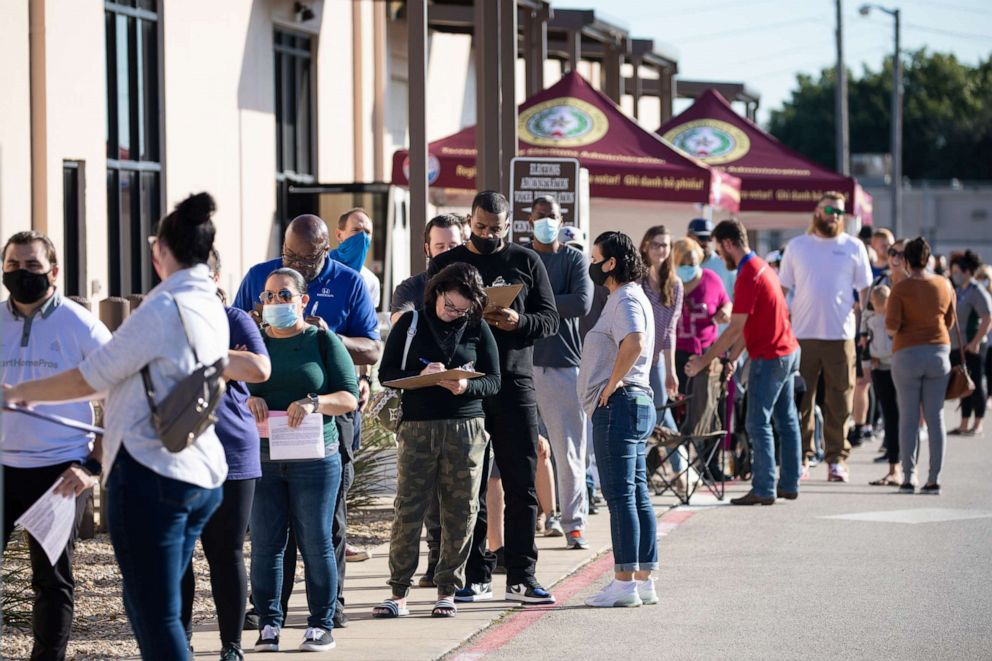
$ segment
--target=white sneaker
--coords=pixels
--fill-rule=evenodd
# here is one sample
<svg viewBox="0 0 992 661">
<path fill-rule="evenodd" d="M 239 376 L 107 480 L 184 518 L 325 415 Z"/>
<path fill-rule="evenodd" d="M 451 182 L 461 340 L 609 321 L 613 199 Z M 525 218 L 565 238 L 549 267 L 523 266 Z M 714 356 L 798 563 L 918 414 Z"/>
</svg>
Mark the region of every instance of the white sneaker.
<svg viewBox="0 0 992 661">
<path fill-rule="evenodd" d="M 585 599 L 585 604 L 590 607 L 599 608 L 626 607 L 637 607 L 642 605 L 642 601 L 638 594 L 638 586 L 636 581 L 623 581 L 613 580 L 604 587 L 600 592 Z"/>
<path fill-rule="evenodd" d="M 653 605 L 657 604 L 659 600 L 656 592 L 655 585 L 656 578 L 649 578 L 643 581 L 636 581 L 637 587 L 637 593 L 639 597 L 644 605 Z"/>
<path fill-rule="evenodd" d="M 336 644 L 330 631 L 316 627 L 309 627 L 306 631 L 302 642 L 299 647 L 300 651 L 311 652 L 315 652 L 326 651 L 334 648 Z"/>
</svg>

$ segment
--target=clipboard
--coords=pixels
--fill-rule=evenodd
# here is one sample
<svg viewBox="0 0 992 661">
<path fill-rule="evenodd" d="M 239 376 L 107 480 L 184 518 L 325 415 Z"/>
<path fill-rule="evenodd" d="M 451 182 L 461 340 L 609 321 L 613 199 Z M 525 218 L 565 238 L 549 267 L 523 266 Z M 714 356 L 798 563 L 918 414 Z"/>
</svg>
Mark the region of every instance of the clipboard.
<svg viewBox="0 0 992 661">
<path fill-rule="evenodd" d="M 381 385 L 397 389 L 411 390 L 424 388 L 434 386 L 443 380 L 475 379 L 486 375 L 483 373 L 467 370 L 457 369 L 451 369 L 446 371 L 425 375 L 419 375 L 385 382 Z"/>
<path fill-rule="evenodd" d="M 484 288 L 488 301 L 486 309 L 489 310 L 495 308 L 510 308 L 517 295 L 523 290 L 523 284 L 511 284 Z"/>
<path fill-rule="evenodd" d="M 54 414 L 50 414 L 31 409 L 16 404 L 4 403 L 3 410 L 10 412 L 17 412 L 49 422 L 71 428 L 80 431 L 102 435 L 106 432 L 103 429 L 89 424 Z"/>
</svg>

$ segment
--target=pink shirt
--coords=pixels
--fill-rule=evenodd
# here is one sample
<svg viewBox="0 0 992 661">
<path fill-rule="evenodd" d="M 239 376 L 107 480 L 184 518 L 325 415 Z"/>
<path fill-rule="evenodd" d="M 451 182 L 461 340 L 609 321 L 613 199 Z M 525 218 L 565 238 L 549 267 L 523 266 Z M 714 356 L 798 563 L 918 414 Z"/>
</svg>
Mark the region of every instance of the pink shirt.
<svg viewBox="0 0 992 661">
<path fill-rule="evenodd" d="M 713 318 L 719 309 L 730 302 L 721 279 L 715 272 L 703 268 L 701 279 L 695 289 L 684 294 L 682 313 L 678 324 L 676 345 L 676 349 L 694 354 L 701 354 L 715 341 L 718 335 L 717 325 Z"/>
</svg>

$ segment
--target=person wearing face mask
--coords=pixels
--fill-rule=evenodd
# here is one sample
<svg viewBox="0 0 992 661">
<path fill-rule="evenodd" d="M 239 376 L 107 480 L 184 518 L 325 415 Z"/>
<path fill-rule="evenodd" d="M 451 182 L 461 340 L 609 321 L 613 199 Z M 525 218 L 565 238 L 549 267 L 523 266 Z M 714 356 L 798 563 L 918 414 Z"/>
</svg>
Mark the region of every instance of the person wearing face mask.
<svg viewBox="0 0 992 661">
<path fill-rule="evenodd" d="M 729 501 L 736 506 L 773 505 L 778 497 L 790 500 L 798 499 L 801 468 L 801 439 L 794 399 L 794 375 L 798 368 L 800 346 L 792 332 L 788 311 L 778 278 L 774 271 L 750 249 L 745 228 L 739 221 L 728 220 L 716 225 L 714 236 L 721 257 L 738 273 L 732 318 L 726 330 L 702 355 L 691 358 L 686 368 L 688 375 L 695 376 L 707 369 L 711 362 L 727 354 L 730 362 L 735 362 L 746 348 L 749 355 L 748 399 L 745 426 L 752 445 L 753 471 L 751 492 Z M 775 444 L 772 423 L 780 442 L 781 468 L 776 477 Z"/>
<path fill-rule="evenodd" d="M 4 440 L 0 457 L 2 465 L 4 549 L 13 533 L 15 521 L 58 480 L 63 480 L 56 492 L 76 500 L 76 514 L 67 545 L 53 565 L 34 537 L 27 537 L 32 570 L 31 582 L 35 595 L 31 624 L 34 637 L 32 658 L 65 658 L 73 616 L 74 600 L 73 556 L 79 525 L 87 499 L 81 495 L 97 483 L 102 463 L 102 440 L 89 433 L 45 422 L 22 414 L 4 413 L 0 435 Z M 55 247 L 46 235 L 27 230 L 10 236 L 3 249 L 3 283 L 10 296 L 0 307 L 0 383 L 13 384 L 54 375 L 79 365 L 84 359 L 112 338 L 106 327 L 86 309 L 61 296 L 56 287 L 59 268 Z M 90 402 L 38 406 L 38 411 L 90 424 L 95 420 Z"/>
<path fill-rule="evenodd" d="M 807 387 L 801 403 L 804 453 L 804 480 L 809 476 L 808 462 L 815 454 L 813 439 L 818 385 L 822 374 L 825 391 L 822 406 L 824 422 L 823 432 L 829 481 L 849 482 L 846 460 L 852 450 L 847 435 L 847 425 L 852 413 L 856 371 L 855 316 L 856 293 L 865 291 L 872 281 L 867 250 L 863 242 L 844 231 L 845 196 L 837 192 L 825 192 L 817 203 L 808 232 L 790 241 L 782 261 L 780 279 L 785 290 L 795 292 L 792 305 L 793 328 L 801 346 L 800 374 Z"/>
<path fill-rule="evenodd" d="M 561 322 L 556 335 L 536 341 L 534 351 L 534 382 L 540 415 L 547 429 L 547 439 L 557 467 L 557 495 L 562 510 L 559 518 L 554 512 L 546 513 L 545 535 L 557 530 L 558 535 L 564 534 L 567 547 L 575 549 L 589 548 L 583 536 L 588 508 L 585 480 L 586 462 L 586 418 L 577 397 L 569 399 L 569 394 L 575 392 L 583 344 L 579 333 L 579 320 L 590 312 L 592 298 L 592 284 L 588 275 L 587 260 L 583 254 L 560 243 L 558 238 L 562 223 L 561 210 L 557 200 L 549 196 L 541 196 L 533 199 L 529 220 L 533 233 L 532 246 L 547 270 Z"/>
<path fill-rule="evenodd" d="M 293 219 L 286 228 L 282 257 L 253 266 L 245 276 L 238 290 L 233 306 L 253 314 L 259 323 L 264 323 L 256 310 L 261 307 L 258 300 L 269 274 L 280 267 L 293 268 L 304 277 L 309 301 L 304 309 L 306 322 L 335 333 L 344 344 L 355 364 L 360 366 L 373 365 L 378 361 L 381 350 L 378 319 L 368 287 L 357 271 L 328 256 L 330 249 L 328 229 L 323 219 L 311 214 L 304 214 Z M 338 566 L 339 603 L 335 613 L 335 624 L 341 628 L 347 624 L 343 599 L 347 542 L 347 519 L 346 496 L 354 477 L 352 457 L 354 442 L 341 444 L 343 468 L 342 485 L 336 506 L 333 533 Z M 285 557 L 287 561 L 283 593 L 285 608 L 291 595 L 296 563 L 292 529 Z M 341 438 L 354 438 L 360 434 L 359 413 L 335 416 Z M 360 388 L 368 393 L 368 381 L 360 381 Z M 250 612 L 247 621 L 255 625 L 254 614 Z"/>
<path fill-rule="evenodd" d="M 268 382 L 250 385 L 248 405 L 257 423 L 265 423 L 274 411 L 285 412 L 290 427 L 297 427 L 309 413 L 323 414 L 324 457 L 300 460 L 271 460 L 268 439 L 263 435 L 261 447 L 262 475 L 256 487 L 250 527 L 252 538 L 251 582 L 253 602 L 259 618 L 260 635 L 254 651 L 278 651 L 280 632 L 286 617 L 281 597 L 288 522 L 293 521 L 296 538 L 304 561 L 309 615 L 301 651 L 323 651 L 335 646 L 331 631 L 337 600 L 337 565 L 332 537 L 333 512 L 341 483 L 342 463 L 339 448 L 351 441 L 350 437 L 341 438 L 334 418 L 356 410 L 358 391 L 354 365 L 342 341 L 334 334 L 305 322 L 303 312 L 309 302 L 304 278 L 292 269 L 280 268 L 271 273 L 259 298 L 263 305 L 264 337 L 273 369 Z"/>
<path fill-rule="evenodd" d="M 162 282 L 151 291 L 105 344 L 90 353 L 75 369 L 5 389 L 6 401 L 40 402 L 91 399 L 106 391 L 102 466 L 107 467 L 102 503 L 121 576 L 124 604 L 143 659 L 170 661 L 189 657 L 188 642 L 181 618 L 181 580 L 193 552 L 195 541 L 223 497 L 221 487 L 228 473 L 225 453 L 212 424 L 178 453 L 166 450 L 153 424 L 142 373 L 145 367 L 157 399 L 161 400 L 201 365 L 211 365 L 227 356 L 229 343 L 228 321 L 207 265 L 215 234 L 213 198 L 206 192 L 188 197 L 159 222 L 157 235 L 149 238 L 153 265 Z"/>
<path fill-rule="evenodd" d="M 463 218 L 453 214 L 443 214 L 433 218 L 425 225 L 424 240 L 424 253 L 428 260 L 463 244 L 462 224 Z M 422 307 L 424 300 L 424 294 L 428 278 L 426 270 L 404 280 L 396 287 L 390 300 L 390 321 L 394 324 L 405 311 Z"/>
<path fill-rule="evenodd" d="M 610 293 L 599 320 L 586 336 L 577 389 L 583 407 L 593 424 L 593 440 L 603 494 L 610 512 L 615 577 L 598 593 L 584 600 L 589 607 L 632 607 L 659 602 L 651 573 L 658 567 L 655 514 L 650 500 L 646 472 L 646 439 L 654 429 L 656 416 L 650 378 L 654 340 L 654 324 L 652 308 L 640 284 L 647 270 L 630 236 L 611 230 L 599 235 L 593 245 L 589 274 L 594 284 L 606 287 Z"/>
<path fill-rule="evenodd" d="M 714 249 L 712 234 L 714 226 L 713 222 L 704 218 L 696 218 L 689 222 L 687 237 L 696 241 L 703 250 L 704 256 L 700 264 L 701 268 L 709 270 L 719 276 L 728 297 L 732 299 L 736 275 L 736 271 L 728 269 L 724 261 Z M 721 326 L 727 322 L 720 322 Z"/>
<path fill-rule="evenodd" d="M 434 578 L 438 599 L 431 613 L 436 617 L 452 617 L 458 612 L 453 599 L 456 589 L 464 587 L 464 568 L 470 549 L 487 442 L 482 400 L 497 393 L 500 386 L 499 355 L 491 329 L 481 320 L 486 301 L 479 272 L 469 264 L 457 263 L 448 266 L 429 281 L 424 304 L 416 313 L 405 311 L 388 337 L 380 370 L 381 378 L 388 380 L 430 374 L 467 365 L 486 376 L 468 380 L 444 381 L 433 387 L 402 391 L 402 423 L 398 431 L 397 482 L 389 557 L 391 597 L 373 609 L 373 618 L 390 618 L 408 615 L 407 600 L 420 549 L 420 533 L 426 512 L 440 496 L 440 519 L 444 529 Z M 407 339 L 413 323 L 413 338 Z"/>
<path fill-rule="evenodd" d="M 486 429 L 491 436 L 492 453 L 487 450 L 483 475 L 488 477 L 490 460 L 493 454 L 501 475 L 505 497 L 505 554 L 508 582 L 505 599 L 526 604 L 554 604 L 554 596 L 540 585 L 535 576 L 537 550 L 534 541 L 538 507 L 535 491 L 538 433 L 538 417 L 533 374 L 533 346 L 535 341 L 558 333 L 559 321 L 554 295 L 545 267 L 535 251 L 504 241 L 509 225 L 509 204 L 504 196 L 490 190 L 476 195 L 472 205 L 472 232 L 469 244 L 451 250 L 430 261 L 429 272 L 431 278 L 451 263 L 462 262 L 472 265 L 479 271 L 485 285 L 521 284 L 523 288 L 508 308 L 490 306 L 483 315 L 493 332 L 500 354 L 501 390 L 485 400 Z M 491 579 L 496 557 L 487 551 L 486 482 L 480 489 L 480 508 L 473 536 L 473 543 L 466 569 L 466 586 L 456 593 L 455 601 L 475 601 L 493 598 Z"/>
<path fill-rule="evenodd" d="M 947 432 L 952 435 L 977 435 L 982 433 L 987 397 L 983 379 L 983 369 L 988 348 L 987 339 L 992 326 L 992 301 L 987 290 L 978 285 L 975 277 L 982 264 L 979 256 L 970 249 L 951 257 L 950 274 L 957 292 L 957 317 L 964 349 L 965 366 L 975 385 L 975 392 L 961 400 L 961 420 L 958 428 Z M 955 333 L 951 338 L 951 366 L 961 364 L 958 338 Z"/>
<path fill-rule="evenodd" d="M 373 229 L 373 224 L 368 212 L 363 208 L 357 207 L 340 214 L 335 232 L 335 237 L 338 242 L 338 247 L 327 253 L 330 258 L 343 264 L 360 273 L 366 285 L 374 306 L 377 310 L 381 302 L 381 285 L 378 278 L 365 264 L 371 244 Z"/>
</svg>

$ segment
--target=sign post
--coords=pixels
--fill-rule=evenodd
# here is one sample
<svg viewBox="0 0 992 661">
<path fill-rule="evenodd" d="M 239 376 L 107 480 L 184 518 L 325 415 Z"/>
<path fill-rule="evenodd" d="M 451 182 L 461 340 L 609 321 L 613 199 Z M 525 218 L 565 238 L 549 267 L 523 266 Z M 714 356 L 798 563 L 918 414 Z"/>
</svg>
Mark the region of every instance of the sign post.
<svg viewBox="0 0 992 661">
<path fill-rule="evenodd" d="M 587 211 L 581 208 L 584 201 L 580 193 L 580 167 L 578 159 L 566 159 L 523 157 L 515 157 L 511 162 L 510 195 L 511 217 L 511 237 L 513 242 L 526 246 L 532 241 L 532 231 L 528 220 L 531 212 L 533 202 L 536 198 L 546 195 L 556 199 L 561 208 L 563 226 L 577 226 L 581 228 L 583 224 L 580 220 Z"/>
</svg>

